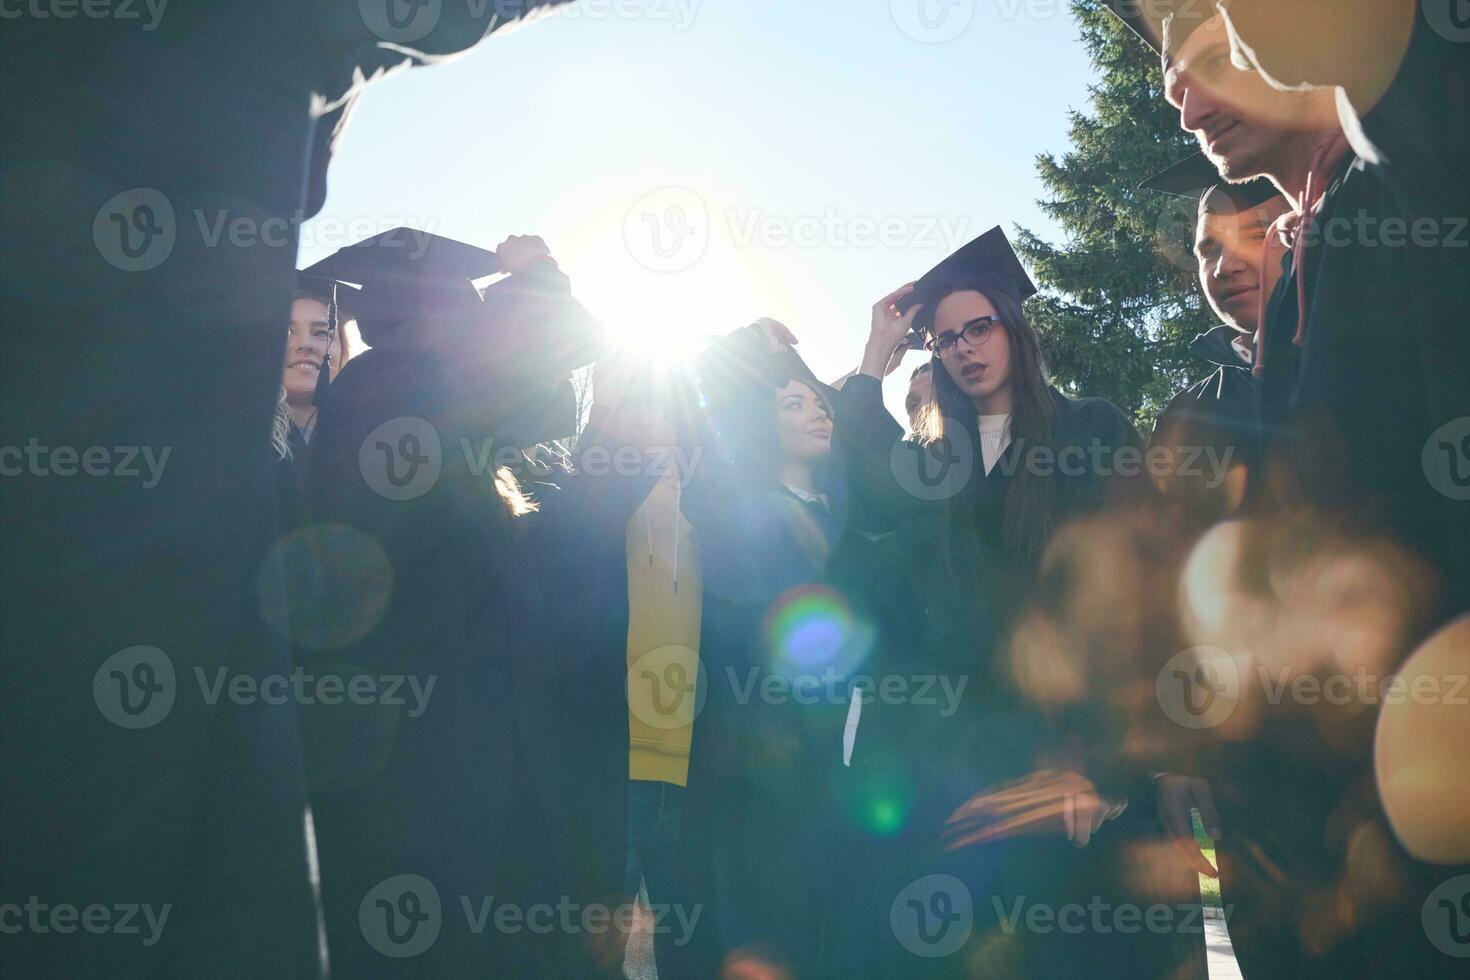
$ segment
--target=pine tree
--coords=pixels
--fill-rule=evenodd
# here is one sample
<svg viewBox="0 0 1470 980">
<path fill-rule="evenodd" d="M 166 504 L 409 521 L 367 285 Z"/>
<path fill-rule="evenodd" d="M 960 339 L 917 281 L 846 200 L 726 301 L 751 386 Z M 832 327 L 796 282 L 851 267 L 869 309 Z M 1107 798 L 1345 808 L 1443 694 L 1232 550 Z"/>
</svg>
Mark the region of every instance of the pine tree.
<svg viewBox="0 0 1470 980">
<path fill-rule="evenodd" d="M 1053 379 L 1067 394 L 1105 397 L 1134 416 L 1144 434 L 1173 393 L 1206 372 L 1185 348 L 1191 339 L 1217 322 L 1200 294 L 1191 250 L 1194 203 L 1138 188 L 1141 181 L 1198 150 L 1194 138 L 1180 129 L 1177 111 L 1163 98 L 1163 78 L 1157 57 L 1097 0 L 1072 0 L 1072 9 L 1099 80 L 1090 89 L 1090 113 L 1071 113 L 1070 148 L 1060 159 L 1049 153 L 1038 155 L 1038 170 L 1052 198 L 1037 203 L 1066 230 L 1067 242 L 1053 246 L 1025 229 L 1018 229 L 1017 248 L 1030 265 L 1043 292 L 1028 303 L 1028 314 L 1040 333 Z"/>
</svg>

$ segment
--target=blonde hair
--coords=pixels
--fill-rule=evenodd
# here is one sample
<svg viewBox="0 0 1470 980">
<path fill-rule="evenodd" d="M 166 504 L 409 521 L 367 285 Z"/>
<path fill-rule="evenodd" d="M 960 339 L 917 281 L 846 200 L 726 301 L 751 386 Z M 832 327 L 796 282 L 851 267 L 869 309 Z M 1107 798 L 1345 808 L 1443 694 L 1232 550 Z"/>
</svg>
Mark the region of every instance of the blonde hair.
<svg viewBox="0 0 1470 980">
<path fill-rule="evenodd" d="M 279 461 L 291 460 L 293 455 L 289 443 L 289 435 L 292 419 L 284 386 L 278 389 L 278 396 L 271 428 L 271 445 Z"/>
</svg>

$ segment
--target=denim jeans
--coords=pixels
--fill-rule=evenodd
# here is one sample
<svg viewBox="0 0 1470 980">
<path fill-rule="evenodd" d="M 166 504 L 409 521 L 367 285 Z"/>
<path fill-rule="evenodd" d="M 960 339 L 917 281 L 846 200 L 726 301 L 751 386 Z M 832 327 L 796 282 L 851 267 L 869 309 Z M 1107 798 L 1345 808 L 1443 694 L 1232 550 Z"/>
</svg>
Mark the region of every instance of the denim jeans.
<svg viewBox="0 0 1470 980">
<path fill-rule="evenodd" d="M 684 788 L 665 782 L 630 780 L 628 788 L 628 856 L 625 884 L 626 893 L 630 896 L 638 895 L 640 880 L 646 885 L 650 906 L 663 900 L 669 886 L 678 845 Z"/>
</svg>

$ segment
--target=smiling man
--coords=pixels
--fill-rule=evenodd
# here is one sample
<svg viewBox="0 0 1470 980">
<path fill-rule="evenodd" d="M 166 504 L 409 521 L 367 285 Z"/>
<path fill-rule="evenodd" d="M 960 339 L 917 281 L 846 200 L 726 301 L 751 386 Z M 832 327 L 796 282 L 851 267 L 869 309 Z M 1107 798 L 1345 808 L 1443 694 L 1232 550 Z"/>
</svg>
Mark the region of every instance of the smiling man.
<svg viewBox="0 0 1470 980">
<path fill-rule="evenodd" d="M 1465 556 L 1466 509 L 1434 487 L 1436 475 L 1426 461 L 1438 427 L 1470 416 L 1470 357 L 1465 356 L 1465 256 L 1447 238 L 1454 216 L 1467 213 L 1465 95 L 1470 89 L 1470 48 L 1452 41 L 1432 18 L 1443 6 L 1426 2 L 1406 53 L 1401 30 L 1363 26 L 1399 4 L 1219 1 L 1233 15 L 1235 39 L 1211 3 L 1119 0 L 1114 9 L 1161 52 L 1168 99 L 1227 181 L 1265 174 L 1282 191 L 1291 211 L 1267 239 L 1265 268 L 1281 255 L 1282 277 L 1261 308 L 1253 361 L 1258 390 L 1261 457 L 1248 505 L 1294 530 L 1317 522 L 1383 547 L 1404 546 L 1434 572 L 1437 607 L 1423 625 L 1466 608 L 1470 571 Z M 1459 977 L 1464 966 L 1434 948 L 1424 929 L 1434 887 L 1466 869 L 1426 864 L 1391 839 L 1366 746 L 1333 736 L 1339 721 L 1272 703 L 1253 737 L 1220 746 L 1208 769 L 1225 836 L 1217 840 L 1222 896 L 1236 910 L 1229 929 L 1245 977 Z M 1274 79 L 1345 87 L 1282 91 L 1246 63 L 1264 68 Z M 1378 46 L 1397 64 L 1386 76 L 1361 56 Z M 1361 699 L 1349 706 L 1366 732 L 1377 706 Z M 1311 613 L 1309 596 L 1285 607 L 1292 623 Z M 1144 21 L 1142 7 L 1178 10 L 1162 21 Z M 1394 648 L 1411 649 L 1417 639 L 1407 635 Z"/>
<path fill-rule="evenodd" d="M 1222 179 L 1209 159 L 1200 153 L 1149 179 L 1142 187 L 1198 201 L 1193 251 L 1203 296 L 1222 323 L 1191 341 L 1190 352 L 1215 369 L 1212 374 L 1178 393 L 1161 415 L 1151 443 L 1170 447 L 1176 460 L 1192 458 L 1203 446 L 1215 449 L 1226 466 L 1252 463 L 1257 386 L 1250 370 L 1262 297 L 1271 294 L 1282 275 L 1281 262 L 1266 261 L 1266 245 L 1272 224 L 1288 209 L 1286 200 L 1271 182 L 1259 179 L 1245 184 L 1231 184 Z M 1167 496 L 1199 505 L 1210 520 L 1235 511 L 1244 495 L 1242 481 L 1222 482 L 1218 474 L 1185 472 L 1182 466 L 1160 484 Z"/>
</svg>

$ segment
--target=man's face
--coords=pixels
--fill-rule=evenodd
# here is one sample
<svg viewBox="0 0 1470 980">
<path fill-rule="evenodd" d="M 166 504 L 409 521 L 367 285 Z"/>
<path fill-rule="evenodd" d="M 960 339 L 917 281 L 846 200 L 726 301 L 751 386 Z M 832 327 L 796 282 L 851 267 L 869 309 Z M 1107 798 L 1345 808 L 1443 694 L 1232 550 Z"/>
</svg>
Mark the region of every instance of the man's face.
<svg viewBox="0 0 1470 980">
<path fill-rule="evenodd" d="M 1211 200 L 1211 210 L 1202 215 L 1197 226 L 1195 249 L 1202 289 L 1210 305 L 1223 322 L 1244 333 L 1253 334 L 1256 330 L 1262 294 L 1269 295 L 1283 273 L 1278 263 L 1266 267 L 1262 278 L 1262 263 L 1269 227 L 1286 209 L 1285 198 L 1277 197 L 1260 206 L 1237 212 L 1223 195 L 1214 194 Z"/>
<path fill-rule="evenodd" d="M 1222 18 L 1216 16 L 1202 25 L 1165 54 L 1165 93 L 1170 103 L 1180 110 L 1182 128 L 1195 134 L 1201 147 L 1228 180 L 1241 180 L 1277 172 L 1286 136 L 1329 129 L 1336 125 L 1336 107 L 1331 91 L 1280 92 L 1255 73 L 1238 69 L 1231 62 L 1229 40 Z"/>
</svg>

